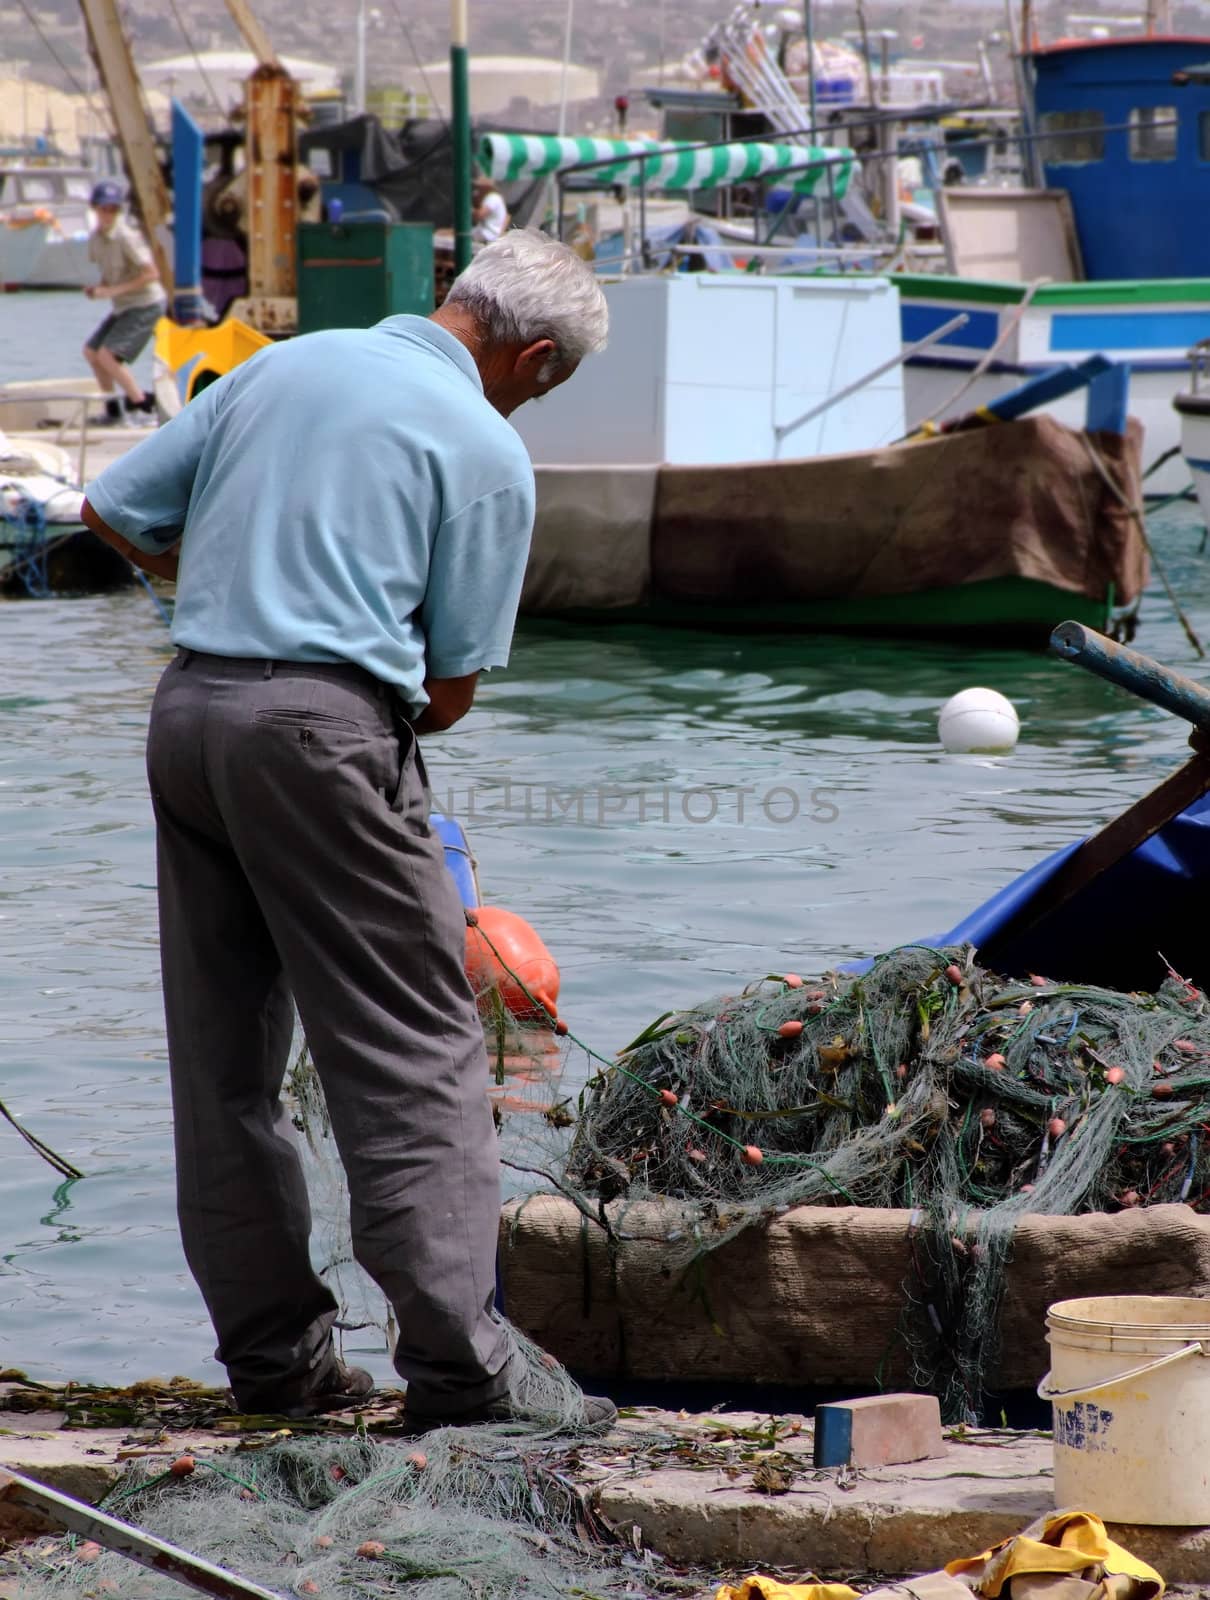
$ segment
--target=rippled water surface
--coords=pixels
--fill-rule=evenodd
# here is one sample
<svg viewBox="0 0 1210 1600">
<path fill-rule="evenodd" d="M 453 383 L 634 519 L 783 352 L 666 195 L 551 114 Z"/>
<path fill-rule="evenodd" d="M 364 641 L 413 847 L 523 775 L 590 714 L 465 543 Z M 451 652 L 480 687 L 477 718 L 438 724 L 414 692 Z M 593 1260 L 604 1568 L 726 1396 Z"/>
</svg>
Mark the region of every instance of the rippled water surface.
<svg viewBox="0 0 1210 1600">
<path fill-rule="evenodd" d="M 928 645 L 530 625 L 520 630 L 509 672 L 491 675 L 467 724 L 425 747 L 438 799 L 452 800 L 472 835 L 486 898 L 531 918 L 563 967 L 563 1009 L 577 1033 L 608 1053 L 657 1014 L 779 967 L 807 972 L 947 927 L 1024 867 L 1129 804 L 1184 757 L 1177 722 L 1043 655 Z M 164 630 L 145 594 L 0 606 L 0 1099 L 88 1176 L 66 1186 L 0 1121 L 0 1295 L 3 1362 L 37 1375 L 112 1381 L 176 1372 L 219 1381 L 209 1329 L 177 1244 L 155 926 L 153 836 L 141 760 L 150 694 L 169 653 Z M 935 742 L 935 711 L 949 693 L 977 682 L 998 687 L 1019 706 L 1024 737 L 1011 759 L 949 758 Z M 1210 571 L 1196 514 L 1185 505 L 1159 519 L 1156 541 L 1197 624 L 1210 636 Z M 47 323 L 42 375 L 62 374 L 78 341 L 43 298 L 0 300 L 6 377 L 39 363 L 14 332 L 13 307 L 32 308 Z M 1145 601 L 1139 646 L 1207 680 L 1157 589 Z"/>
</svg>

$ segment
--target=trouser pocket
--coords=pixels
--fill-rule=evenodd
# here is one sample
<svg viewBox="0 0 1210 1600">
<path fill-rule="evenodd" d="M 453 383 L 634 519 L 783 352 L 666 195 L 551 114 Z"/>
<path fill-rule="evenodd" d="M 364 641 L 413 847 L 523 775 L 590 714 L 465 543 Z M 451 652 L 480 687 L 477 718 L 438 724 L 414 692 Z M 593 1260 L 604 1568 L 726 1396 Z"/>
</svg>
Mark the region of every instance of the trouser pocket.
<svg viewBox="0 0 1210 1600">
<path fill-rule="evenodd" d="M 431 805 L 431 793 L 426 769 L 415 732 L 398 702 L 392 698 L 391 709 L 399 747 L 399 772 L 393 791 L 387 794 L 392 811 L 403 814 L 413 812 L 418 823 L 426 827 Z"/>
</svg>

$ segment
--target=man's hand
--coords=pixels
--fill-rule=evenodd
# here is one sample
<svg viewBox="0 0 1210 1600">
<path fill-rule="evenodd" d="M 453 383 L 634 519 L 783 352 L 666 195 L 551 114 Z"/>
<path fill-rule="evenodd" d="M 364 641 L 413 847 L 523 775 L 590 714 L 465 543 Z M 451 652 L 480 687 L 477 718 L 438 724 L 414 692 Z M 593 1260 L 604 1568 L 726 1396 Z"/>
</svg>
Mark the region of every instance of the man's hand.
<svg viewBox="0 0 1210 1600">
<path fill-rule="evenodd" d="M 134 565 L 151 574 L 172 581 L 176 580 L 179 560 L 179 542 L 162 554 L 151 554 L 138 549 L 105 523 L 86 498 L 81 506 L 81 521 L 93 532 L 117 551 Z"/>
<path fill-rule="evenodd" d="M 102 285 L 85 285 L 83 291 L 86 297 L 90 299 L 105 298 L 107 292 Z"/>
<path fill-rule="evenodd" d="M 464 717 L 472 705 L 479 674 L 476 672 L 462 677 L 445 679 L 425 678 L 424 687 L 430 701 L 412 725 L 417 734 L 447 730 Z"/>
</svg>

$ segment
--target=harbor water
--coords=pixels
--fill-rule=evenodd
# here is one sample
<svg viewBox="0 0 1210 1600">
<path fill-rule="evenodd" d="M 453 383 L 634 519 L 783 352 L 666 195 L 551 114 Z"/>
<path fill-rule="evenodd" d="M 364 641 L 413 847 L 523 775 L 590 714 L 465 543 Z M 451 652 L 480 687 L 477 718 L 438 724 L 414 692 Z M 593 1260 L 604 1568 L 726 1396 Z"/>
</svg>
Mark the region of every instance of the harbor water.
<svg viewBox="0 0 1210 1600">
<path fill-rule="evenodd" d="M 854 639 L 528 624 L 519 629 L 510 669 L 486 678 L 475 710 L 460 729 L 425 742 L 437 801 L 463 818 L 477 856 L 485 900 L 524 914 L 540 931 L 563 969 L 562 1011 L 577 1034 L 608 1055 L 659 1013 L 728 991 L 768 971 L 808 973 L 942 930 L 1027 866 L 1121 810 L 1184 759 L 1186 730 L 1173 719 L 1043 654 Z M 153 831 L 142 766 L 148 704 L 169 652 L 164 625 L 142 590 L 102 598 L 0 603 L 0 1097 L 11 1113 L 86 1174 L 66 1184 L 0 1121 L 0 1362 L 39 1378 L 116 1382 L 179 1374 L 220 1382 L 210 1330 L 178 1247 L 156 937 Z M 0 300 L 0 378 L 70 373 L 96 308 L 60 295 Z M 1012 698 L 1022 716 L 1022 740 L 1011 758 L 948 757 L 936 741 L 936 712 L 950 693 L 981 683 Z M 1197 625 L 1210 637 L 1210 568 L 1196 511 L 1184 504 L 1155 520 L 1156 544 Z M 1197 661 L 1157 585 L 1143 602 L 1139 647 L 1205 681 L 1210 667 Z"/>
</svg>

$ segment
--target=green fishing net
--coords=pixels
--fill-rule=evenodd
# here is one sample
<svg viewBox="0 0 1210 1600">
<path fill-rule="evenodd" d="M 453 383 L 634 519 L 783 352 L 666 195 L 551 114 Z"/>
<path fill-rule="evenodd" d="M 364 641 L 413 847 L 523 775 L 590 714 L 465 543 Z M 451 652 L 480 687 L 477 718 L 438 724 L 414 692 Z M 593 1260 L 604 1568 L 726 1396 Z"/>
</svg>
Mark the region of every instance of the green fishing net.
<svg viewBox="0 0 1210 1600">
<path fill-rule="evenodd" d="M 683 1588 L 675 1573 L 662 1574 L 628 1547 L 614 1544 L 573 1479 L 576 1459 L 568 1439 L 500 1427 L 445 1429 L 412 1442 L 360 1436 L 299 1438 L 209 1459 L 181 1457 L 177 1470 L 133 1464 L 102 1504 L 102 1510 L 282 1596 L 350 1596 L 386 1600 L 405 1593 L 416 1600 L 526 1600 L 538 1596 L 630 1600 Z M 185 1592 L 177 1582 L 79 1538 L 34 1539 L 0 1559 L 3 1594 L 44 1600 L 173 1600 Z"/>
<path fill-rule="evenodd" d="M 765 975 L 735 994 L 661 1017 L 625 1050 L 608 1058 L 565 1031 L 540 1005 L 518 1021 L 488 984 L 479 997 L 503 1156 L 513 1190 L 554 1189 L 576 1202 L 590 1227 L 610 1209 L 616 1250 L 626 1251 L 625 1204 L 660 1197 L 676 1202 L 664 1253 L 671 1283 L 707 1251 L 797 1204 L 908 1208 L 914 1215 L 913 1281 L 905 1282 L 901 1333 L 915 1386 L 938 1394 L 949 1420 L 977 1419 L 996 1354 L 1000 1303 L 1016 1222 L 1028 1212 L 1064 1215 L 1182 1201 L 1201 1212 L 1210 1208 L 1210 1008 L 1200 990 L 1172 972 L 1156 994 L 1130 994 L 1039 979 L 1007 980 L 978 967 L 971 950 L 903 946 L 860 971 L 807 981 L 793 974 Z M 134 1466 L 113 1496 L 114 1513 L 283 1594 L 446 1597 L 635 1596 L 677 1588 L 676 1574 L 636 1571 L 626 1546 L 610 1543 L 577 1476 L 584 1450 L 571 1425 L 578 1393 L 565 1372 L 515 1330 L 510 1383 L 536 1417 L 528 1427 L 447 1430 L 413 1441 L 377 1435 L 295 1437 L 203 1464 L 185 1481 Z M 316 1075 L 303 1048 L 289 1079 L 314 1201 L 316 1261 L 341 1300 L 341 1328 L 394 1340 L 387 1306 L 351 1258 L 347 1194 Z M 154 1600 L 173 1592 L 162 1579 L 69 1540 L 35 1541 L 7 1558 L 20 1594 Z"/>
<path fill-rule="evenodd" d="M 1173 973 L 1154 996 L 1035 980 L 1007 981 L 974 965 L 971 950 L 907 946 L 883 955 L 865 972 L 808 984 L 795 975 L 768 976 L 732 997 L 663 1017 L 587 1085 L 561 1181 L 590 1201 L 663 1197 L 691 1203 L 697 1226 L 680 1216 L 666 1256 L 673 1269 L 776 1213 L 803 1204 L 907 1208 L 919 1214 L 920 1282 L 905 1285 L 904 1334 L 918 1387 L 937 1393 L 950 1420 L 976 1420 L 996 1354 L 999 1304 L 1015 1223 L 1025 1212 L 1067 1215 L 1177 1201 L 1210 1210 L 1210 1009 L 1200 991 Z"/>
</svg>

